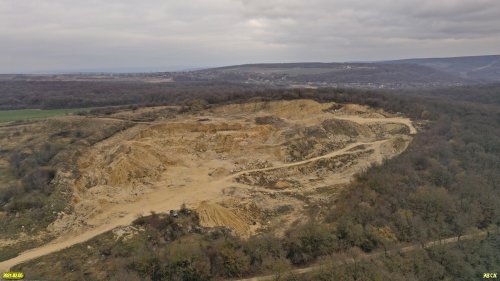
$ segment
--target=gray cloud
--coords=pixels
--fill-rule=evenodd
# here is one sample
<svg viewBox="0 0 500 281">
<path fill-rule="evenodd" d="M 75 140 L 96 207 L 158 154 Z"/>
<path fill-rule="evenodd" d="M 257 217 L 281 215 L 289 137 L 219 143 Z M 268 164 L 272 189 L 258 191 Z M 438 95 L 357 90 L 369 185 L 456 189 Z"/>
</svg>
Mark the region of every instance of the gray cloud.
<svg viewBox="0 0 500 281">
<path fill-rule="evenodd" d="M 87 1 L 63 0 L 2 0 L 0 4 L 0 72 L 17 72 L 55 70 L 74 70 L 106 68 L 159 67 L 180 66 L 209 66 L 256 62 L 373 60 L 406 57 L 446 56 L 500 53 L 500 1 L 494 0 L 317 0 L 198 0 L 182 1 L 160 0 L 135 1 L 129 0 Z"/>
</svg>

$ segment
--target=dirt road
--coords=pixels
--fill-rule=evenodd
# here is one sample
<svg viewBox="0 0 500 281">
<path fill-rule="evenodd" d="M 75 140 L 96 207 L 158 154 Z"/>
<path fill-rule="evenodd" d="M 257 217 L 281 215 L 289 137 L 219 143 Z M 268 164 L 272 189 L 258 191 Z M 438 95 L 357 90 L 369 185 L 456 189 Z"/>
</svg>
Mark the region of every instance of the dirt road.
<svg viewBox="0 0 500 281">
<path fill-rule="evenodd" d="M 6 261 L 0 262 L 0 270 L 8 270 L 15 265 L 46 255 L 53 253 L 77 244 L 82 243 L 113 229 L 120 226 L 130 225 L 139 215 L 146 215 L 152 212 L 167 212 L 172 209 L 178 209 L 183 203 L 190 204 L 216 198 L 220 195 L 223 188 L 227 186 L 221 181 L 214 181 L 209 183 L 205 182 L 195 183 L 189 188 L 166 188 L 157 190 L 146 195 L 138 201 L 126 204 L 120 204 L 115 206 L 93 218 L 90 224 L 98 226 L 79 234 L 74 234 L 61 237 L 48 244 L 22 253 L 16 257 Z"/>
<path fill-rule="evenodd" d="M 405 125 L 409 128 L 410 132 L 410 134 L 416 134 L 417 132 L 416 128 L 413 125 L 410 119 L 408 118 L 399 117 L 387 118 L 372 118 L 357 116 L 335 116 L 335 119 L 339 119 L 344 120 L 355 122 L 360 124 L 377 123 L 397 123 Z"/>
<path fill-rule="evenodd" d="M 226 180 L 230 179 L 235 178 L 241 175 L 250 173 L 255 172 L 269 171 L 277 169 L 297 166 L 306 164 L 312 162 L 327 158 L 330 158 L 346 154 L 351 154 L 350 150 L 358 146 L 365 145 L 369 147 L 355 152 L 364 151 L 371 149 L 372 147 L 381 145 L 382 143 L 390 141 L 390 139 L 387 140 L 384 140 L 372 142 L 356 142 L 349 145 L 343 148 L 324 155 L 308 159 L 301 161 L 290 163 L 285 164 L 271 167 L 256 169 L 242 171 L 231 175 L 226 178 Z"/>
<path fill-rule="evenodd" d="M 289 274 L 299 275 L 314 272 L 323 269 L 327 268 L 331 266 L 354 263 L 356 261 L 352 258 L 347 258 L 340 261 L 319 264 L 303 268 L 295 269 L 280 273 L 281 277 L 282 276 Z M 448 244 L 455 243 L 459 241 L 459 237 L 452 237 L 447 239 L 432 241 L 424 244 L 424 248 Z M 235 281 L 265 281 L 276 280 L 277 274 L 273 274 L 271 275 L 258 276 L 250 278 L 234 280 Z M 395 250 L 388 251 L 387 253 L 402 252 L 408 252 L 416 250 L 423 247 L 421 245 L 413 245 L 409 246 L 401 247 Z M 486 235 L 486 231 L 473 234 L 465 235 L 460 237 L 460 241 L 473 239 L 482 237 Z M 377 253 L 368 254 L 359 256 L 358 259 L 366 259 L 373 258 L 386 254 L 383 252 L 375 252 Z"/>
</svg>

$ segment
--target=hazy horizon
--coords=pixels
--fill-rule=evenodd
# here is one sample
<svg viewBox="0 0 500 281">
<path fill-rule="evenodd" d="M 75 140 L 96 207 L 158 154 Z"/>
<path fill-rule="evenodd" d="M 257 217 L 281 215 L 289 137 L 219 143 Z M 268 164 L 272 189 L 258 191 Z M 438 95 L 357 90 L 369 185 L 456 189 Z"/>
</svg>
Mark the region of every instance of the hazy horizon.
<svg viewBox="0 0 500 281">
<path fill-rule="evenodd" d="M 491 0 L 470 1 L 466 0 L 422 1 L 411 0 L 399 1 L 394 0 L 372 1 L 322 0 L 304 1 L 260 0 L 166 1 L 152 0 L 145 3 L 126 0 L 76 2 L 67 0 L 31 0 L 21 1 L 8 0 L 0 2 L 0 73 L 40 73 L 108 71 L 112 72 L 149 71 L 170 71 L 252 63 L 373 61 L 411 58 L 448 57 L 500 54 L 500 2 Z"/>
</svg>

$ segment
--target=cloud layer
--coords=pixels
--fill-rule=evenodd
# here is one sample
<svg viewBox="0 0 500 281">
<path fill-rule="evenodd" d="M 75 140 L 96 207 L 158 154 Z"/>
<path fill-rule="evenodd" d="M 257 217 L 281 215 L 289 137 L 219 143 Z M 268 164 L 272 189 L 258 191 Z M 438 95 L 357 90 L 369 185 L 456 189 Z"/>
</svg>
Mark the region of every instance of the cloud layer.
<svg viewBox="0 0 500 281">
<path fill-rule="evenodd" d="M 85 1 L 63 0 L 2 0 L 0 4 L 0 73 L 63 70 L 107 69 L 141 67 L 156 70 L 182 66 L 209 66 L 256 62 L 375 60 L 412 57 L 451 56 L 500 53 L 500 0 L 323 0 L 193 0 L 185 1 L 155 0 L 135 1 L 129 0 Z"/>
</svg>

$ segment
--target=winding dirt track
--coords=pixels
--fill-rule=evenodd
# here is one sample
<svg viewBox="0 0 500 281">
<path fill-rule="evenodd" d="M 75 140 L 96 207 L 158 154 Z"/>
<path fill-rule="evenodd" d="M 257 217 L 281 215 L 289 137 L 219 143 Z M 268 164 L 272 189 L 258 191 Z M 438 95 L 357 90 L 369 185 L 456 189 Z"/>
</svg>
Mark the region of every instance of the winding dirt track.
<svg viewBox="0 0 500 281">
<path fill-rule="evenodd" d="M 408 118 L 395 117 L 391 118 L 368 118 L 357 116 L 335 116 L 334 120 L 335 119 L 338 119 L 350 121 L 355 122 L 359 124 L 377 123 L 396 123 L 405 125 L 409 128 L 410 132 L 410 134 L 416 134 L 417 132 L 416 128 L 413 125 L 410 119 Z"/>
<path fill-rule="evenodd" d="M 193 204 L 218 198 L 223 190 L 231 185 L 233 179 L 243 174 L 253 172 L 264 171 L 306 164 L 318 160 L 353 153 L 348 150 L 360 145 L 368 145 L 367 149 L 379 147 L 382 143 L 389 140 L 384 140 L 367 143 L 359 142 L 351 144 L 344 148 L 321 156 L 302 161 L 280 165 L 272 167 L 242 171 L 217 180 L 215 180 L 205 174 L 197 174 L 195 180 L 189 184 L 188 188 L 159 188 L 152 192 L 144 195 L 140 200 L 125 204 L 119 204 L 100 214 L 88 224 L 97 226 L 81 233 L 63 236 L 45 245 L 23 252 L 18 256 L 0 263 L 0 271 L 6 271 L 18 264 L 59 251 L 77 244 L 85 242 L 99 235 L 109 231 L 117 227 L 129 225 L 139 216 L 153 212 L 167 212 L 172 209 L 176 209 L 182 204 Z M 337 117 L 335 118 L 349 120 L 360 123 L 378 122 L 387 123 L 402 123 L 409 127 L 412 134 L 416 133 L 416 129 L 412 125 L 410 120 L 405 118 L 350 118 Z M 267 279 L 248 279 L 251 280 L 269 280 Z"/>
<path fill-rule="evenodd" d="M 339 150 L 320 156 L 301 161 L 270 167 L 242 171 L 231 175 L 224 179 L 227 180 L 238 177 L 238 176 L 254 172 L 268 171 L 283 168 L 298 166 L 306 164 L 312 162 L 327 158 L 331 158 L 337 156 L 354 153 L 348 151 L 360 145 L 367 145 L 371 147 L 360 150 L 356 151 L 356 152 L 368 150 L 374 146 L 379 146 L 383 143 L 390 140 L 384 140 L 372 142 L 359 142 L 353 143 Z"/>
</svg>

